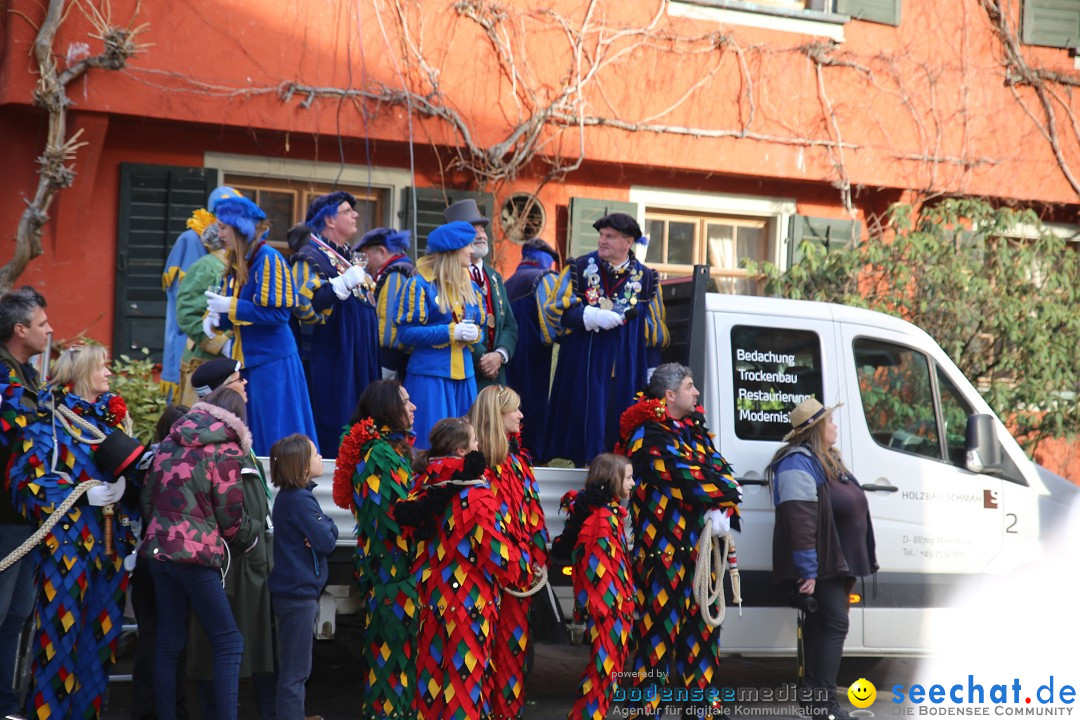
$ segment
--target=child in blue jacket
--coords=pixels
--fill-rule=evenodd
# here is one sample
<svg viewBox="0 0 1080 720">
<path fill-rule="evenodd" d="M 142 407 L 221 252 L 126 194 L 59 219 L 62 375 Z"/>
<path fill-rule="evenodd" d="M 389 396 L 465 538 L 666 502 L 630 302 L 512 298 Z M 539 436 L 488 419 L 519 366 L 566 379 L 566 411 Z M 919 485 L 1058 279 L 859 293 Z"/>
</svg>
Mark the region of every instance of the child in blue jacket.
<svg viewBox="0 0 1080 720">
<path fill-rule="evenodd" d="M 276 620 L 280 647 L 277 694 L 277 715 L 280 720 L 305 720 L 305 684 L 311 672 L 312 659 L 313 625 L 318 612 L 318 599 L 328 580 L 328 556 L 336 545 L 338 530 L 334 522 L 324 514 L 312 491 L 315 486 L 312 480 L 322 473 L 322 459 L 313 442 L 303 434 L 294 434 L 275 442 L 270 451 L 271 479 L 279 491 L 273 507 L 272 518 L 275 531 L 274 564 L 268 581 Z"/>
</svg>

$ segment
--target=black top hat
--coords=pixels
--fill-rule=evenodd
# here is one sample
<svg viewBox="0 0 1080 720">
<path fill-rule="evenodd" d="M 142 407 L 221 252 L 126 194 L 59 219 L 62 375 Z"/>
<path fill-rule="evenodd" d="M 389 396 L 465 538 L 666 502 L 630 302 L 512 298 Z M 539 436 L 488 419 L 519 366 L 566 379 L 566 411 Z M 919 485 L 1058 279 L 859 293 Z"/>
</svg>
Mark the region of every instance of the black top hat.
<svg viewBox="0 0 1080 720">
<path fill-rule="evenodd" d="M 192 373 L 191 382 L 194 390 L 199 397 L 203 397 L 220 386 L 233 374 L 240 371 L 240 363 L 230 358 L 215 358 L 202 364 Z"/>
<path fill-rule="evenodd" d="M 99 470 L 106 474 L 110 481 L 119 478 L 127 470 L 136 463 L 145 451 L 144 445 L 136 439 L 119 430 L 114 430 L 94 449 L 94 460 Z"/>
<path fill-rule="evenodd" d="M 486 227 L 490 225 L 490 220 L 481 214 L 474 199 L 468 198 L 454 203 L 444 210 L 444 217 L 447 223 L 458 221 L 462 221 L 471 224 L 481 224 Z"/>
</svg>

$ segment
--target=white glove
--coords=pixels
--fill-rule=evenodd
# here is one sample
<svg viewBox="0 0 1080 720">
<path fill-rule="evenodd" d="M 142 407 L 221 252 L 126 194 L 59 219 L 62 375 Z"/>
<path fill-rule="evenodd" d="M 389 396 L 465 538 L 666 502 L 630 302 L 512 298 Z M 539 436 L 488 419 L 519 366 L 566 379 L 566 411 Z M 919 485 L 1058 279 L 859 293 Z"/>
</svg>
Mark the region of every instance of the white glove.
<svg viewBox="0 0 1080 720">
<path fill-rule="evenodd" d="M 342 276 L 345 278 L 346 285 L 351 289 L 359 286 L 367 280 L 368 276 L 364 269 L 358 266 L 350 266 Z"/>
<path fill-rule="evenodd" d="M 202 328 L 205 335 L 210 338 L 214 338 L 217 334 L 214 329 L 220 326 L 220 315 L 215 312 L 209 312 L 203 319 L 202 324 Z"/>
<path fill-rule="evenodd" d="M 381 379 L 386 380 L 390 380 L 397 379 L 397 371 L 389 368 L 383 367 L 381 369 Z"/>
<path fill-rule="evenodd" d="M 89 505 L 94 506 L 105 506 L 119 501 L 123 495 L 126 488 L 126 482 L 122 475 L 120 479 L 113 483 L 106 483 L 91 488 L 87 491 L 86 495 Z"/>
<path fill-rule="evenodd" d="M 228 315 L 232 306 L 232 298 L 215 293 L 208 290 L 203 293 L 207 298 L 207 306 L 209 311 L 221 315 Z"/>
<path fill-rule="evenodd" d="M 620 326 L 624 323 L 624 316 L 612 310 L 598 309 L 598 313 L 596 317 L 596 322 L 601 330 L 610 330 Z"/>
<path fill-rule="evenodd" d="M 227 358 L 232 358 L 232 351 L 234 343 L 234 338 L 229 338 L 222 346 L 220 353 L 221 356 Z"/>
<path fill-rule="evenodd" d="M 647 368 L 646 377 L 646 383 L 650 382 L 652 376 L 656 369 L 656 367 L 649 367 L 651 368 Z"/>
<path fill-rule="evenodd" d="M 599 312 L 599 308 L 588 304 L 583 311 L 583 321 L 586 330 L 590 332 L 599 332 L 599 325 L 597 321 L 597 316 Z"/>
<path fill-rule="evenodd" d="M 454 332 L 454 339 L 459 342 L 472 343 L 479 339 L 480 332 L 479 328 L 475 323 L 469 322 L 463 322 L 455 325 Z"/>
<path fill-rule="evenodd" d="M 721 509 L 713 509 L 705 512 L 705 518 L 707 522 L 711 523 L 713 535 L 720 535 L 727 534 L 730 530 L 730 519 Z"/>
<path fill-rule="evenodd" d="M 340 300 L 346 300 L 351 294 L 351 289 L 346 280 L 347 276 L 343 274 L 329 279 L 329 282 L 336 296 Z"/>
</svg>

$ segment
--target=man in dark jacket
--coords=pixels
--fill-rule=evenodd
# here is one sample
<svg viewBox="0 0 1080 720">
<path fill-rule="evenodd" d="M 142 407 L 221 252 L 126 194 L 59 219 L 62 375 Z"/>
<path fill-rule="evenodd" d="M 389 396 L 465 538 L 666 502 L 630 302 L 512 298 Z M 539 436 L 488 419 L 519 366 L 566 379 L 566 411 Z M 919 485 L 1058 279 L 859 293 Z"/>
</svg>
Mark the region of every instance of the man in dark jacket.
<svg viewBox="0 0 1080 720">
<path fill-rule="evenodd" d="M 538 455 L 542 433 L 546 423 L 548 403 L 549 379 L 551 375 L 552 341 L 544 336 L 540 321 L 540 308 L 557 279 L 558 253 L 540 238 L 533 238 L 523 243 L 522 259 L 515 272 L 505 283 L 507 295 L 518 326 L 518 350 L 515 361 L 506 368 L 507 383 L 521 396 L 521 408 L 524 418 L 521 435 L 523 444 L 532 454 L 534 462 L 541 463 L 548 459 Z"/>
<path fill-rule="evenodd" d="M 382 379 L 396 379 L 403 383 L 409 356 L 408 350 L 397 341 L 395 319 L 397 315 L 398 301 L 406 281 L 416 271 L 407 253 L 410 236 L 409 231 L 396 231 L 390 228 L 375 228 L 365 234 L 353 248 L 355 252 L 363 254 L 367 261 L 366 269 L 375 282 L 374 294 L 378 325 Z"/>
<path fill-rule="evenodd" d="M 45 312 L 46 300 L 32 287 L 26 286 L 0 296 L 0 461 L 5 469 L 13 451 L 12 445 L 19 430 L 37 410 L 38 374 L 29 363 L 32 356 L 45 352 L 52 330 Z M 0 715 L 15 713 L 21 710 L 12 684 L 21 632 L 33 609 L 35 590 L 33 579 L 33 560 L 24 557 L 0 574 Z M 0 558 L 6 557 L 28 539 L 34 529 L 15 509 L 9 492 L 0 492 Z"/>
<path fill-rule="evenodd" d="M 491 221 L 482 215 L 473 199 L 465 199 L 453 204 L 444 211 L 446 222 L 462 221 L 470 223 L 476 231 L 476 237 L 472 244 L 472 261 L 470 273 L 481 294 L 488 320 L 485 342 L 473 345 L 473 356 L 476 379 L 477 392 L 492 384 L 506 385 L 506 367 L 516 352 L 518 333 L 517 322 L 510 307 L 503 279 L 499 273 L 484 260 L 489 251 L 489 242 L 486 230 Z"/>
</svg>

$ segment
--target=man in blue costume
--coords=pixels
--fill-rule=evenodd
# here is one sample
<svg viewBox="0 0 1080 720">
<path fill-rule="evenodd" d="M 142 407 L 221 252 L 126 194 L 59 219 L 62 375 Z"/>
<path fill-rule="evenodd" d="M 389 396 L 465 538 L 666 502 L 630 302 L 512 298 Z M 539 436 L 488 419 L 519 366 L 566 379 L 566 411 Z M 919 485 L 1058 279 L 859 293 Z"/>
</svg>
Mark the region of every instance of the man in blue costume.
<svg viewBox="0 0 1080 720">
<path fill-rule="evenodd" d="M 380 378 L 379 328 L 370 278 L 362 268 L 354 265 L 351 244 L 357 232 L 356 200 L 350 193 L 340 191 L 317 197 L 309 208 L 304 222 L 315 231 L 291 258 L 299 298 L 294 314 L 300 322 L 313 326 L 309 352 L 304 358 L 319 446 L 326 457 L 336 457 L 341 434 L 362 392 L 369 383 Z"/>
<path fill-rule="evenodd" d="M 489 241 L 486 230 L 491 221 L 480 213 L 475 200 L 470 198 L 456 202 L 443 211 L 447 223 L 462 221 L 472 225 L 477 234 L 472 244 L 472 261 L 470 272 L 473 281 L 479 289 L 484 303 L 487 320 L 487 331 L 484 342 L 475 344 L 472 349 L 477 392 L 492 384 L 506 385 L 506 367 L 515 353 L 518 336 L 517 322 L 510 308 L 503 279 L 493 266 L 489 265 L 484 259 L 489 254 Z"/>
<path fill-rule="evenodd" d="M 524 416 L 521 434 L 524 446 L 532 452 L 534 461 L 540 463 L 547 460 L 538 453 L 547 415 L 549 383 L 552 354 L 550 339 L 545 339 L 540 322 L 540 308 L 558 279 L 558 273 L 554 266 L 559 259 L 556 251 L 540 238 L 532 238 L 522 245 L 522 259 L 515 272 L 505 283 L 508 299 L 518 325 L 518 347 L 514 361 L 506 368 L 507 382 L 521 397 L 521 410 Z"/>
<path fill-rule="evenodd" d="M 36 290 L 27 286 L 0 296 L 0 461 L 6 470 L 14 449 L 12 445 L 22 428 L 36 415 L 39 385 L 38 373 L 30 364 L 31 357 L 45 352 L 52 329 L 45 312 L 46 301 Z M 15 668 L 20 634 L 33 609 L 36 590 L 34 582 L 34 560 L 32 556 L 22 558 L 0 574 L 0 715 L 16 714 L 20 709 L 12 680 Z M 0 557 L 6 557 L 30 537 L 35 529 L 14 507 L 11 492 L 0 492 Z M 5 472 L 5 486 L 9 482 Z"/>
<path fill-rule="evenodd" d="M 613 212 L 592 225 L 599 231 L 598 250 L 568 261 L 542 308 L 544 332 L 561 343 L 550 399 L 542 457 L 568 459 L 578 466 L 584 466 L 596 455 L 613 448 L 618 436 L 620 414 L 632 403 L 635 393 L 644 387 L 651 369 L 659 363 L 661 350 L 670 342 L 657 272 L 637 260 L 631 247 L 643 236 L 637 223 L 630 215 Z"/>
<path fill-rule="evenodd" d="M 214 209 L 219 201 L 226 198 L 240 196 L 239 191 L 227 186 L 220 186 L 213 191 L 208 200 L 208 208 L 196 210 L 186 222 L 187 229 L 178 236 L 167 258 L 162 277 L 162 287 L 166 294 L 166 314 L 161 375 L 160 379 L 162 390 L 170 402 L 178 402 L 180 394 L 181 361 L 187 338 L 176 318 L 176 303 L 180 284 L 190 266 L 209 252 L 200 239 L 206 228 L 215 222 Z"/>
<path fill-rule="evenodd" d="M 408 351 L 398 341 L 394 320 L 397 316 L 399 299 L 406 281 L 416 271 L 407 253 L 409 247 L 410 231 L 396 231 L 390 228 L 375 228 L 364 235 L 354 247 L 354 251 L 362 253 L 367 257 L 367 270 L 374 280 L 374 295 L 378 320 L 380 352 L 383 379 L 396 379 L 403 383 L 408 360 Z"/>
</svg>

